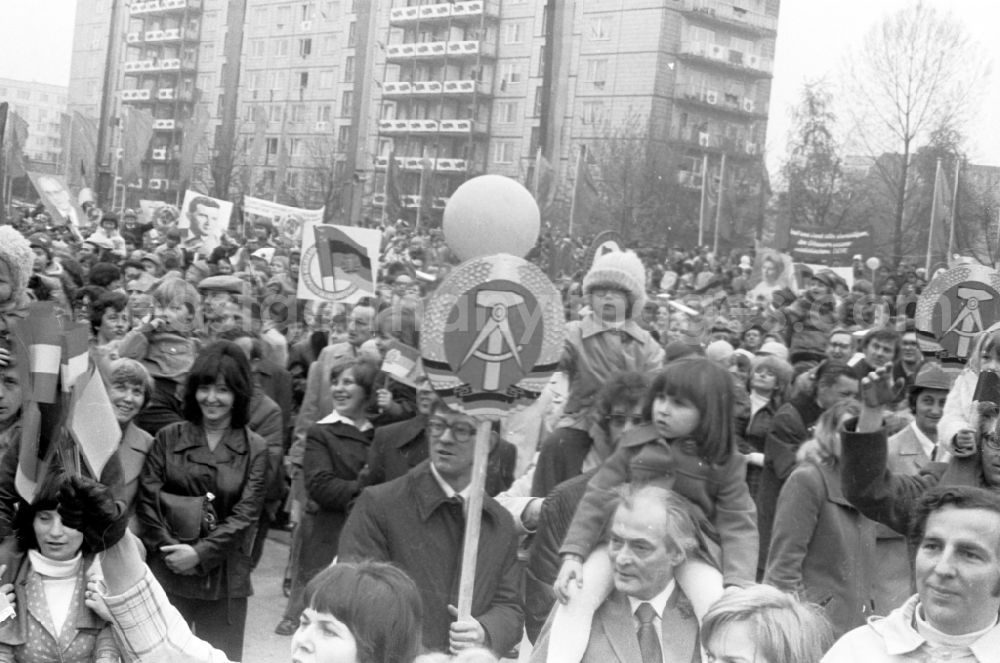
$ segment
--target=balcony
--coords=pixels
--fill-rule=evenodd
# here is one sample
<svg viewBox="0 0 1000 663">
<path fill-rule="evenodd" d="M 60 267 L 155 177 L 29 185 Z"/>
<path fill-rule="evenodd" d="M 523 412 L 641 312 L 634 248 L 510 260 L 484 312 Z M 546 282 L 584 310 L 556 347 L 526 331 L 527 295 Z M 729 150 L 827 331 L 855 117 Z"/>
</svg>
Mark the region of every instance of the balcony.
<svg viewBox="0 0 1000 663">
<path fill-rule="evenodd" d="M 148 89 L 128 89 L 120 91 L 119 95 L 122 102 L 139 102 L 150 101 L 152 98 L 152 92 Z"/>
<path fill-rule="evenodd" d="M 390 98 L 399 98 L 429 96 L 467 96 L 475 93 L 482 94 L 488 94 L 485 84 L 474 80 L 449 80 L 445 81 L 418 81 L 408 82 L 404 81 L 382 82 L 383 97 Z"/>
<path fill-rule="evenodd" d="M 730 137 L 692 129 L 674 131 L 675 136 L 674 140 L 679 143 L 690 147 L 697 148 L 702 152 L 723 153 L 736 158 L 752 159 L 762 154 L 760 145 L 746 137 Z"/>
<path fill-rule="evenodd" d="M 390 62 L 396 62 L 416 60 L 435 60 L 443 58 L 458 58 L 495 57 L 495 50 L 494 45 L 479 41 L 439 41 L 437 42 L 420 42 L 391 44 L 386 47 L 386 60 Z"/>
<path fill-rule="evenodd" d="M 153 126 L 153 130 L 168 131 L 172 131 L 179 128 L 179 123 L 174 119 L 170 118 L 168 119 L 154 119 Z"/>
<path fill-rule="evenodd" d="M 677 183 L 683 187 L 691 189 L 700 189 L 702 185 L 702 176 L 701 172 L 690 171 L 681 169 L 677 171 Z"/>
<path fill-rule="evenodd" d="M 154 148 L 151 152 L 151 156 L 152 160 L 159 161 L 167 161 L 168 148 L 164 147 L 159 148 Z"/>
<path fill-rule="evenodd" d="M 440 120 L 440 133 L 444 134 L 467 135 L 471 133 L 477 134 L 485 132 L 485 124 L 476 121 L 467 119 L 453 119 L 449 120 Z"/>
<path fill-rule="evenodd" d="M 381 133 L 389 134 L 422 133 L 436 133 L 438 130 L 438 123 L 436 120 L 400 119 L 395 120 L 383 120 L 379 122 L 379 129 Z"/>
<path fill-rule="evenodd" d="M 157 70 L 157 61 L 153 59 L 147 59 L 143 60 L 126 61 L 123 68 L 125 73 L 137 73 L 152 72 Z"/>
<path fill-rule="evenodd" d="M 718 90 L 702 86 L 690 85 L 679 85 L 675 88 L 674 95 L 675 102 L 689 105 L 706 110 L 715 110 L 735 116 L 747 118 L 765 118 L 767 114 L 766 107 L 759 107 L 753 98 L 730 94 L 726 94 Z"/>
<path fill-rule="evenodd" d="M 423 162 L 427 161 L 433 172 L 444 174 L 463 174 L 467 172 L 469 164 L 468 160 L 453 158 L 440 158 L 436 159 L 416 157 L 396 157 L 397 166 L 403 171 L 421 171 L 424 167 Z M 381 156 L 375 158 L 375 170 L 385 170 L 388 165 L 389 156 Z"/>
<path fill-rule="evenodd" d="M 159 30 L 133 31 L 126 34 L 126 41 L 128 44 L 151 43 L 166 43 L 182 41 L 184 40 L 193 41 L 197 40 L 198 34 L 196 30 L 189 29 L 185 30 L 177 27 Z"/>
<path fill-rule="evenodd" d="M 777 30 L 777 17 L 748 11 L 744 9 L 719 0 L 685 0 L 681 11 L 690 18 L 717 25 L 722 25 L 731 29 L 742 30 L 758 36 L 773 36 Z"/>
<path fill-rule="evenodd" d="M 170 180 L 161 178 L 152 178 L 148 180 L 148 188 L 152 190 L 166 190 L 170 189 Z"/>
<path fill-rule="evenodd" d="M 415 6 L 395 7 L 390 10 L 390 25 L 403 27 L 412 26 L 418 23 L 423 25 L 439 23 L 471 21 L 478 22 L 482 17 L 493 18 L 499 18 L 499 4 L 494 0 L 466 0 L 466 1 Z"/>
<path fill-rule="evenodd" d="M 167 72 L 192 71 L 196 69 L 194 59 L 188 58 L 168 58 L 166 59 L 159 60 L 157 68 L 158 71 Z"/>
<path fill-rule="evenodd" d="M 137 2 L 133 2 L 130 8 L 130 14 L 133 16 L 166 14 L 170 13 L 188 11 L 200 11 L 202 2 L 199 0 L 141 0 Z"/>
<path fill-rule="evenodd" d="M 416 209 L 420 207 L 422 198 L 420 195 L 410 194 L 412 195 L 404 195 L 400 196 L 400 203 L 403 208 L 412 209 Z M 443 211 L 448 202 L 448 198 L 437 196 L 430 199 L 430 207 L 435 210 L 439 211 Z M 372 204 L 377 207 L 383 207 L 386 203 L 386 197 L 384 193 L 376 193 L 372 195 Z"/>
<path fill-rule="evenodd" d="M 771 78 L 773 70 L 773 62 L 770 58 L 754 54 L 746 54 L 740 51 L 716 44 L 707 42 L 686 41 L 681 44 L 679 55 L 684 60 L 691 61 L 731 73 L 763 78 Z"/>
</svg>

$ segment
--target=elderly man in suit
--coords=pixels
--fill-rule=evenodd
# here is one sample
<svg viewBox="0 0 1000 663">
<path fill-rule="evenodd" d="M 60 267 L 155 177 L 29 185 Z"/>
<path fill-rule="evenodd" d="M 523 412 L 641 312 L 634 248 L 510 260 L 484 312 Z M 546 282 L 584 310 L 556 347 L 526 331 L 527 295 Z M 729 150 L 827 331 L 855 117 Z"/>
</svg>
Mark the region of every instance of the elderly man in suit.
<svg viewBox="0 0 1000 663">
<path fill-rule="evenodd" d="M 613 567 L 614 590 L 595 613 L 582 663 L 689 663 L 701 660 L 698 642 L 698 625 L 689 601 L 674 579 L 674 569 L 698 547 L 697 530 L 684 499 L 672 492 L 656 486 L 630 487 L 623 489 L 621 502 L 612 519 L 608 548 Z M 548 656 L 548 645 L 552 614 L 543 629 L 531 657 L 531 663 L 545 663 Z"/>
<path fill-rule="evenodd" d="M 945 462 L 948 455 L 938 445 L 937 429 L 948 393 L 954 380 L 937 362 L 927 362 L 918 370 L 913 382 L 908 388 L 908 405 L 915 419 L 887 441 L 887 468 L 897 474 L 917 475 L 930 461 Z M 877 538 L 875 585 L 873 593 L 878 603 L 875 607 L 877 614 L 885 614 L 905 601 L 914 591 L 913 571 L 904 536 L 880 524 Z"/>
</svg>

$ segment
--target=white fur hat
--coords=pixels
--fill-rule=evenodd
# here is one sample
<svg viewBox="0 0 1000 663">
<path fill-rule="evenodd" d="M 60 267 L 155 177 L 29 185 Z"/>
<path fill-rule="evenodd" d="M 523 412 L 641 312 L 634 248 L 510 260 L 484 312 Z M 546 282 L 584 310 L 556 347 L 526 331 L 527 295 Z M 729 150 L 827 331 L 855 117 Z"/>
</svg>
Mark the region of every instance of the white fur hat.
<svg viewBox="0 0 1000 663">
<path fill-rule="evenodd" d="M 15 294 L 24 290 L 32 273 L 35 255 L 27 239 L 19 232 L 10 226 L 0 226 L 0 259 L 8 265 L 12 278 L 16 282 L 10 283 Z"/>
<path fill-rule="evenodd" d="M 638 256 L 630 251 L 612 251 L 597 258 L 583 280 L 584 293 L 589 293 L 595 287 L 604 285 L 620 288 L 628 293 L 634 310 L 643 306 L 646 297 L 645 290 L 646 274 L 644 266 Z"/>
</svg>

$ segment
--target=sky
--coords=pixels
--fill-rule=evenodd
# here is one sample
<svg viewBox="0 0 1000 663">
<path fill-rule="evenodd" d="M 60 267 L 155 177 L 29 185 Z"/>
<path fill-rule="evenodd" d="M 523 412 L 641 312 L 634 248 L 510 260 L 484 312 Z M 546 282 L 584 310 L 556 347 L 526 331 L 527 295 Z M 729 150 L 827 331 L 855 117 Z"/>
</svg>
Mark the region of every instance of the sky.
<svg viewBox="0 0 1000 663">
<path fill-rule="evenodd" d="M 780 164 L 786 149 L 790 124 L 790 110 L 797 102 L 805 82 L 819 79 L 836 80 L 846 54 L 858 46 L 867 31 L 884 16 L 914 0 L 783 0 L 780 12 L 767 146 L 767 161 L 772 173 Z M 64 85 L 68 83 L 72 46 L 75 0 L 0 0 L 4 6 L 0 18 L 0 76 Z M 1000 22 L 1000 3 L 995 0 L 925 0 L 927 4 L 949 11 L 965 26 L 993 61 L 993 74 L 979 100 L 977 118 L 966 128 L 967 142 L 965 147 L 973 163 L 1000 166 L 1000 84 L 1000 40 L 994 35 Z"/>
</svg>

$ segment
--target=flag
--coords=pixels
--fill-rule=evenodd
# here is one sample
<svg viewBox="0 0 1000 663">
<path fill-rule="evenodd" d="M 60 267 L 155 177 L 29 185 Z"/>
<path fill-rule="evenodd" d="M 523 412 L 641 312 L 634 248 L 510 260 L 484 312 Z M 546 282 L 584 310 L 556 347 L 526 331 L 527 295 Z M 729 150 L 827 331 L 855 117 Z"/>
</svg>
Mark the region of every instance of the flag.
<svg viewBox="0 0 1000 663">
<path fill-rule="evenodd" d="M 424 157 L 421 161 L 421 171 L 420 175 L 418 196 L 419 202 L 419 218 L 424 220 L 428 219 L 433 208 L 433 192 L 428 196 L 428 184 L 432 178 L 433 166 L 432 160 Z"/>
<path fill-rule="evenodd" d="M 399 180 L 400 174 L 394 151 L 390 153 L 389 158 L 386 175 L 385 194 L 385 213 L 390 223 L 394 223 L 401 215 L 402 211 L 402 199 Z"/>
<path fill-rule="evenodd" d="M 381 370 L 396 380 L 415 389 L 417 378 L 421 375 L 420 362 L 420 350 L 392 339 L 384 356 Z"/>
<path fill-rule="evenodd" d="M 9 111 L 9 102 L 0 102 L 0 148 L 3 148 L 4 139 Z"/>
<path fill-rule="evenodd" d="M 19 114 L 13 111 L 9 111 L 7 121 L 7 133 L 5 141 L 5 159 L 7 175 L 12 178 L 24 177 L 27 171 L 24 154 L 24 150 L 29 134 L 29 125 Z"/>
<path fill-rule="evenodd" d="M 146 156 L 153 133 L 153 116 L 148 110 L 125 106 L 123 110 L 124 124 L 121 140 L 123 154 L 121 176 L 122 183 L 127 184 L 138 180 L 141 174 L 142 163 Z"/>
<path fill-rule="evenodd" d="M 290 157 L 289 144 L 290 140 L 287 136 L 283 135 L 279 138 L 279 147 L 276 166 L 276 182 L 275 191 L 286 191 L 287 173 Z"/>
<path fill-rule="evenodd" d="M 32 388 L 31 400 L 40 403 L 54 403 L 57 396 L 58 379 L 60 374 L 62 343 L 61 327 L 51 302 L 35 302 L 30 305 L 27 321 L 30 328 L 31 341 L 28 347 Z"/>
<path fill-rule="evenodd" d="M 67 423 L 67 427 L 93 477 L 99 477 L 108 461 L 115 453 L 119 445 L 122 433 L 102 378 L 95 368 L 85 371 L 74 388 Z"/>
<path fill-rule="evenodd" d="M 71 390 L 77 379 L 87 371 L 89 360 L 89 337 L 90 331 L 88 325 L 81 323 L 72 323 L 62 336 L 62 353 L 61 376 L 62 388 L 64 392 Z"/>
<path fill-rule="evenodd" d="M 543 212 L 549 208 L 554 201 L 556 190 L 556 172 L 551 163 L 544 157 L 540 147 L 537 151 L 532 180 L 532 191 L 539 209 Z"/>
<path fill-rule="evenodd" d="M 254 131 L 251 158 L 251 166 L 254 167 L 262 164 L 266 142 L 266 132 L 268 124 L 268 117 L 267 110 L 262 104 L 258 104 L 253 107 L 253 113 Z"/>
<path fill-rule="evenodd" d="M 178 175 L 181 185 L 187 187 L 192 177 L 197 151 L 203 140 L 210 118 L 209 114 L 204 104 L 198 103 L 194 107 L 193 115 L 188 121 L 184 128 L 181 148 L 179 155 Z"/>
<path fill-rule="evenodd" d="M 599 191 L 593 177 L 590 166 L 593 162 L 591 157 L 587 150 L 586 145 L 581 144 L 578 158 L 571 210 L 570 229 L 588 220 L 600 196 Z"/>
<path fill-rule="evenodd" d="M 82 187 L 97 185 L 93 170 L 96 166 L 97 150 L 98 121 L 79 112 L 75 111 L 70 114 L 69 142 L 65 147 L 69 163 L 68 174 L 69 184 Z"/>
<path fill-rule="evenodd" d="M 949 219 L 951 207 L 951 188 L 939 159 L 936 169 L 932 193 L 931 216 L 929 228 L 927 259 L 926 269 L 930 272 L 934 265 L 948 263 L 949 225 Z"/>
<path fill-rule="evenodd" d="M 372 261 L 365 246 L 350 237 L 336 226 L 318 224 L 314 226 L 315 240 L 315 248 L 320 268 L 323 289 L 336 292 L 336 279 L 339 269 L 342 277 L 353 275 L 352 281 L 360 280 L 371 284 L 371 289 L 374 289 Z"/>
</svg>

